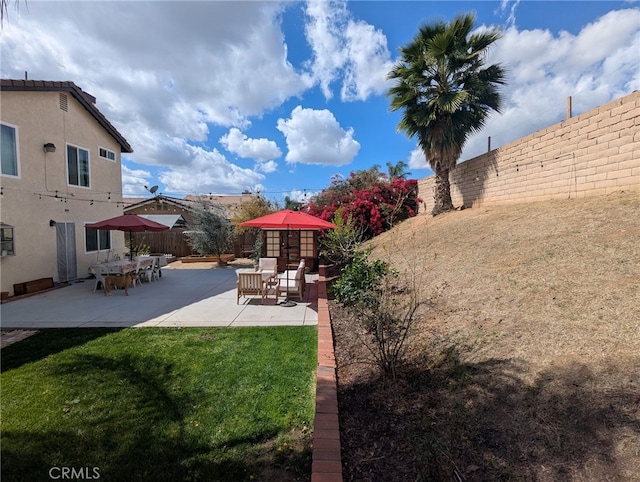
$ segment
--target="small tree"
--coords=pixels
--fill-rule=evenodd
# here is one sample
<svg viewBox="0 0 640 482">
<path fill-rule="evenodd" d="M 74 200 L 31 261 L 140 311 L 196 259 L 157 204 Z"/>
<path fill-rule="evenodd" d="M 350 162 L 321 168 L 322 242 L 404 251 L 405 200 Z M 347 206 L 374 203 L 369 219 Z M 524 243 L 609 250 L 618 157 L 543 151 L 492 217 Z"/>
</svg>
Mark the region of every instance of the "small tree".
<svg viewBox="0 0 640 482">
<path fill-rule="evenodd" d="M 415 286 L 411 286 L 411 280 L 406 281 L 401 279 L 396 270 L 387 270 L 359 301 L 349 306 L 348 311 L 351 319 L 361 327 L 365 334 L 364 343 L 376 364 L 381 368 L 383 373 L 395 380 L 398 372 L 399 367 L 403 360 L 418 319 L 417 314 L 418 309 L 423 302 L 419 299 L 419 293 Z"/>
<path fill-rule="evenodd" d="M 262 195 L 256 195 L 251 199 L 240 204 L 238 210 L 232 219 L 234 226 L 234 230 L 238 235 L 246 232 L 259 232 L 258 228 L 240 226 L 239 224 L 274 212 L 274 206 Z"/>
<path fill-rule="evenodd" d="M 355 221 L 352 214 L 347 214 L 344 208 L 340 206 L 331 220 L 338 227 L 325 233 L 319 240 L 320 254 L 339 269 L 350 263 L 355 257 L 363 237 L 362 229 L 356 227 Z"/>
<path fill-rule="evenodd" d="M 203 205 L 196 208 L 194 212 L 194 223 L 193 230 L 186 233 L 189 242 L 193 249 L 201 255 L 213 254 L 218 257 L 218 262 L 222 262 L 221 254 L 230 251 L 233 229 L 231 223 L 226 219 L 223 213 L 223 208 L 219 206 L 212 206 L 209 208 Z"/>
<path fill-rule="evenodd" d="M 262 256 L 263 247 L 264 243 L 262 233 L 258 232 L 253 248 L 253 250 L 250 256 L 250 259 L 254 260 L 256 263 Z"/>
<path fill-rule="evenodd" d="M 343 305 L 358 337 L 370 355 L 369 361 L 377 365 L 385 376 L 395 379 L 423 314 L 421 307 L 435 308 L 437 299 L 446 285 L 438 289 L 430 299 L 424 298 L 420 288 L 420 268 L 423 264 L 414 262 L 407 265 L 406 270 L 402 273 L 383 260 L 377 259 L 369 260 L 370 251 L 359 250 L 353 260 L 343 271 L 341 276 L 331 287 L 331 291 L 335 296 L 336 301 Z"/>
</svg>

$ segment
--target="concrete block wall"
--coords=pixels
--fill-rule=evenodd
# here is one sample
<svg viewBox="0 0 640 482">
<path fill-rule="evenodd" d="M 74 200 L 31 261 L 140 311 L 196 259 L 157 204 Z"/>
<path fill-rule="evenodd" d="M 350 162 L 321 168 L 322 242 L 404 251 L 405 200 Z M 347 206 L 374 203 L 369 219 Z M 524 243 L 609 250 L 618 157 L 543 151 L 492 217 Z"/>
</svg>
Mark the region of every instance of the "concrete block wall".
<svg viewBox="0 0 640 482">
<path fill-rule="evenodd" d="M 479 156 L 459 164 L 450 174 L 452 200 L 455 206 L 475 207 L 483 205 L 536 201 L 540 200 L 576 198 L 593 195 L 605 195 L 615 191 L 628 190 L 640 192 L 640 90 L 571 118 Z M 424 202 L 424 212 L 430 213 L 433 206 L 434 175 L 419 181 L 419 193 Z"/>
</svg>

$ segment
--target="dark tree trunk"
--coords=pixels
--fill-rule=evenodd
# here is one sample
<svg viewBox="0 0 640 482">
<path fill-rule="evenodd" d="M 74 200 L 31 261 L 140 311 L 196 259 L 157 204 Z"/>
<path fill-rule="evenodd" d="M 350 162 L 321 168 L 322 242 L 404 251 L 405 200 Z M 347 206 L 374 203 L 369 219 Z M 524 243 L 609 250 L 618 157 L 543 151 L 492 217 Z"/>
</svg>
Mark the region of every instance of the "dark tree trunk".
<svg viewBox="0 0 640 482">
<path fill-rule="evenodd" d="M 434 204 L 432 211 L 432 215 L 435 216 L 444 212 L 454 210 L 451 197 L 450 188 L 449 175 L 450 169 L 441 167 L 440 163 L 436 163 L 435 170 L 435 181 Z"/>
</svg>

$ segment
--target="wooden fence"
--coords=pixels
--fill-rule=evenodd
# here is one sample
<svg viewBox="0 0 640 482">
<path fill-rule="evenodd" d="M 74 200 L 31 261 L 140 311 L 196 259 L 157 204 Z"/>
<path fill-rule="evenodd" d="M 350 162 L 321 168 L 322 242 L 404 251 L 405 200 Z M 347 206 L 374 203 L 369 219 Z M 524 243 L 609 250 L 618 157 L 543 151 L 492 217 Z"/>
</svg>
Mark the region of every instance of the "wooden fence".
<svg viewBox="0 0 640 482">
<path fill-rule="evenodd" d="M 171 254 L 177 258 L 196 254 L 189 245 L 187 237 L 184 233 L 185 229 L 175 228 L 167 231 L 133 233 L 132 239 L 135 247 L 141 244 L 149 245 L 151 253 Z M 246 246 L 252 246 L 255 242 L 255 235 L 252 233 L 247 233 L 234 237 L 232 244 L 234 253 L 237 258 L 246 256 Z M 128 235 L 124 238 L 128 240 Z"/>
<path fill-rule="evenodd" d="M 150 246 L 151 253 L 171 254 L 176 257 L 188 256 L 192 254 L 192 250 L 184 233 L 185 229 L 170 229 L 172 230 L 157 232 L 149 232 L 133 233 L 133 239 L 134 247 L 143 244 Z"/>
</svg>

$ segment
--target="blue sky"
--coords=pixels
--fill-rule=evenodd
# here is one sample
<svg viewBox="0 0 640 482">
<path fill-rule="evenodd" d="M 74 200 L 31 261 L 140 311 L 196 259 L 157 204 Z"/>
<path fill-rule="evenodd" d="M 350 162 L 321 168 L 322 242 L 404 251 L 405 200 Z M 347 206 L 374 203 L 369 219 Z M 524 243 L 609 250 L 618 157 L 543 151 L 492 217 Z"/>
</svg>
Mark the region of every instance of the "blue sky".
<svg viewBox="0 0 640 482">
<path fill-rule="evenodd" d="M 97 106 L 133 146 L 134 153 L 123 157 L 123 196 L 146 196 L 145 186 L 159 185 L 158 192 L 178 197 L 190 194 L 238 194 L 246 190 L 259 191 L 271 199 L 281 201 L 286 195 L 301 201 L 327 187 L 335 175 L 348 176 L 351 171 L 402 160 L 408 163 L 412 178 L 422 178 L 432 174 L 414 141 L 395 129 L 401 114 L 389 112 L 386 75 L 398 57 L 398 48 L 411 40 L 422 23 L 451 19 L 462 12 L 476 12 L 478 28 L 499 26 L 504 35 L 487 54 L 489 63 L 500 62 L 508 71 L 503 113 L 491 116 L 484 131 L 470 139 L 460 161 L 485 152 L 489 135 L 494 148 L 564 119 L 566 97 L 572 96 L 575 115 L 640 88 L 640 3 L 632 1 L 400 1 L 218 2 L 44 1 L 31 0 L 11 4 L 0 38 L 1 77 L 22 79 L 26 70 L 31 80 L 70 80 L 97 98 Z"/>
</svg>

